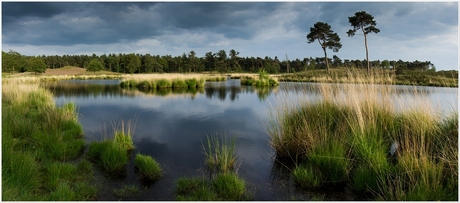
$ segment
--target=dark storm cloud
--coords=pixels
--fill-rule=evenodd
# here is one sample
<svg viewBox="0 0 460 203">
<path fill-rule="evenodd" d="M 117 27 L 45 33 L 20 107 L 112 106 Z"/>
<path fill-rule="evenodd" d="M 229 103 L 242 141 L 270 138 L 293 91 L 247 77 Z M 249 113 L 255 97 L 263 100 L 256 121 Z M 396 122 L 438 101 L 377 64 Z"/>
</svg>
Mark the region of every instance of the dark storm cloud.
<svg viewBox="0 0 460 203">
<path fill-rule="evenodd" d="M 10 20 L 13 19 L 21 18 L 29 16 L 32 17 L 48 18 L 60 13 L 65 12 L 66 8 L 65 3 L 49 3 L 27 2 L 2 2 L 2 17 Z M 8 23 L 8 21 L 5 22 Z"/>
<path fill-rule="evenodd" d="M 130 41 L 140 39 L 147 36 L 156 35 L 161 33 L 152 20 L 161 20 L 151 15 L 145 15 L 155 3 L 2 3 L 2 11 L 8 11 L 3 13 L 3 43 L 20 43 L 38 45 L 61 45 L 84 44 L 102 44 L 116 42 L 122 40 Z M 138 16 L 139 12 L 143 16 Z"/>
<path fill-rule="evenodd" d="M 173 28 L 191 30 L 212 30 L 224 34 L 225 37 L 232 38 L 237 38 L 248 39 L 253 36 L 254 28 L 249 27 L 252 20 L 259 19 L 271 14 L 275 9 L 279 7 L 280 3 L 228 3 L 206 2 L 202 2 L 200 3 L 174 3 L 162 4 L 161 9 L 157 9 L 161 12 L 162 16 L 168 16 L 163 23 L 172 27 Z"/>
<path fill-rule="evenodd" d="M 198 3 L 123 3 L 114 2 L 110 3 L 3 3 L 3 11 L 9 11 L 3 14 L 4 22 L 3 27 L 4 43 L 21 43 L 39 45 L 52 45 L 91 44 L 96 43 L 101 44 L 124 41 L 133 41 L 154 36 L 158 36 L 167 33 L 175 33 L 195 30 L 200 31 L 209 31 L 222 34 L 228 38 L 234 38 L 249 39 L 254 36 L 256 27 L 249 23 L 255 20 L 269 17 L 273 11 L 280 7 L 281 3 L 210 3 L 206 2 Z"/>
</svg>

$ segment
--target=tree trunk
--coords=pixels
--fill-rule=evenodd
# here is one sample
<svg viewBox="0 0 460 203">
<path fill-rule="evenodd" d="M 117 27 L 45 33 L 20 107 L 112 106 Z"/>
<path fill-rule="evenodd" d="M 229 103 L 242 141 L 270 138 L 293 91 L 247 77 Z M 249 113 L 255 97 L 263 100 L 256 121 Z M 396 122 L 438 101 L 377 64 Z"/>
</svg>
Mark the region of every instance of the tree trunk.
<svg viewBox="0 0 460 203">
<path fill-rule="evenodd" d="M 328 74 L 329 72 L 329 66 L 326 52 L 326 48 L 324 46 L 323 50 L 325 55 L 325 61 L 327 69 Z"/>
<path fill-rule="evenodd" d="M 367 40 L 367 36 L 368 35 L 364 34 L 365 44 L 366 53 L 367 69 L 368 74 L 370 74 L 370 65 L 368 57 L 368 47 Z"/>
</svg>

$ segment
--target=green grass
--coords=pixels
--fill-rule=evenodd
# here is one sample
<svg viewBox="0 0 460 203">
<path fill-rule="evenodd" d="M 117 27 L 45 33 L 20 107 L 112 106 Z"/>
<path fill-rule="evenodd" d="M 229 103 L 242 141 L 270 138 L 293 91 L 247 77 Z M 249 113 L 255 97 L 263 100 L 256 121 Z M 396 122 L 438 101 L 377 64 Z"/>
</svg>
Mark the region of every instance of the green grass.
<svg viewBox="0 0 460 203">
<path fill-rule="evenodd" d="M 246 192 L 246 185 L 245 181 L 239 178 L 236 174 L 232 173 L 224 173 L 217 175 L 214 179 L 212 184 L 212 188 L 218 195 L 220 197 L 224 200 L 228 201 L 229 200 L 235 201 L 240 200 L 245 200 L 247 199 Z"/>
<path fill-rule="evenodd" d="M 120 131 L 116 131 L 115 133 L 113 142 L 121 148 L 125 149 L 128 151 L 130 151 L 134 149 L 135 148 L 134 144 L 132 140 L 132 136 L 130 134 L 126 134 Z"/>
<path fill-rule="evenodd" d="M 203 152 L 205 156 L 205 162 L 209 169 L 213 171 L 224 172 L 228 172 L 233 170 L 235 166 L 236 158 L 234 154 L 235 143 L 236 139 L 234 138 L 228 142 L 226 135 L 221 135 L 219 139 L 219 134 L 216 134 L 212 136 L 207 136 L 207 145 L 202 145 Z"/>
<path fill-rule="evenodd" d="M 85 165 L 85 161 L 76 161 L 83 156 L 84 143 L 82 129 L 78 122 L 75 105 L 71 104 L 66 104 L 61 107 L 56 107 L 50 92 L 39 87 L 38 81 L 30 82 L 13 79 L 4 79 L 2 85 L 2 200 L 9 201 L 36 201 L 59 200 L 93 200 L 97 191 L 88 184 L 93 175 L 91 165 Z M 83 172 L 82 168 L 87 168 Z"/>
<path fill-rule="evenodd" d="M 183 201 L 235 201 L 248 200 L 252 199 L 246 188 L 246 183 L 244 179 L 239 178 L 237 174 L 233 171 L 236 158 L 234 155 L 235 139 L 228 143 L 225 135 L 221 135 L 219 140 L 218 133 L 213 136 L 207 136 L 207 145 L 202 145 L 205 157 L 205 162 L 209 170 L 210 167 L 213 173 L 211 180 L 209 180 L 202 178 L 179 178 L 176 182 L 176 200 Z"/>
<path fill-rule="evenodd" d="M 113 192 L 117 198 L 123 198 L 139 194 L 141 191 L 141 189 L 136 185 L 123 185 L 122 187 L 117 189 L 113 189 Z"/>
<path fill-rule="evenodd" d="M 275 79 L 271 78 L 265 70 L 261 69 L 260 71 L 259 69 L 259 76 L 258 78 L 254 78 L 249 76 L 243 77 L 241 77 L 241 85 L 247 85 L 260 87 L 273 86 L 277 86 L 278 84 L 278 83 Z"/>
<path fill-rule="evenodd" d="M 251 198 L 247 191 L 246 186 L 246 182 L 233 173 L 221 173 L 214 177 L 211 181 L 201 178 L 179 178 L 176 182 L 176 200 L 181 201 L 239 201 L 250 200 Z"/>
<path fill-rule="evenodd" d="M 145 155 L 144 155 L 138 153 L 135 158 L 134 163 L 140 178 L 143 180 L 148 181 L 153 181 L 157 180 L 161 177 L 162 173 L 162 170 L 159 165 L 152 157 Z"/>
<path fill-rule="evenodd" d="M 272 119 L 269 131 L 278 161 L 288 161 L 300 166 L 294 169 L 293 173 L 296 184 L 304 188 L 316 187 L 330 183 L 334 185 L 347 185 L 358 194 L 366 193 L 380 200 L 407 200 L 416 201 L 449 200 L 458 200 L 458 118 L 457 113 L 442 120 L 432 112 L 429 106 L 415 106 L 410 109 L 399 112 L 393 110 L 390 97 L 393 93 L 389 85 L 378 94 L 373 84 L 352 85 L 347 91 L 347 97 L 339 98 L 334 86 L 323 85 L 318 93 L 323 97 L 321 101 L 314 103 L 300 102 L 299 104 L 283 103 L 276 113 L 271 114 Z M 399 143 L 395 155 L 390 155 L 390 149 L 393 143 Z"/>
<path fill-rule="evenodd" d="M 157 82 L 157 88 L 161 89 L 162 88 L 171 88 L 172 86 L 172 84 L 170 80 L 164 79 L 159 79 Z"/>
<path fill-rule="evenodd" d="M 320 187 L 322 186 L 321 173 L 320 171 L 316 171 L 314 167 L 310 164 L 306 165 L 307 164 L 302 164 L 294 169 L 293 172 L 293 176 L 295 184 L 296 184 L 302 188 L 315 188 Z"/>
<path fill-rule="evenodd" d="M 315 146 L 313 150 L 307 155 L 308 163 L 309 163 L 318 168 L 318 171 L 324 171 L 321 174 L 321 179 L 323 184 L 326 183 L 334 185 L 342 183 L 347 181 L 348 177 L 348 173 L 351 167 L 349 159 L 347 156 L 347 150 L 343 143 L 335 142 L 331 142 L 324 145 Z"/>
<path fill-rule="evenodd" d="M 140 80 L 128 79 L 124 80 L 119 83 L 119 86 L 123 88 L 136 88 L 143 91 L 148 91 L 166 89 L 172 88 L 173 89 L 199 88 L 204 87 L 205 80 L 204 78 L 196 79 L 197 78 L 185 79 L 176 78 L 170 79 L 162 78 L 160 79 L 150 79 Z"/>
<path fill-rule="evenodd" d="M 87 153 L 88 159 L 94 162 L 105 172 L 110 175 L 116 176 L 122 174 L 125 170 L 128 158 L 127 150 L 118 146 L 111 140 L 107 140 L 99 142 L 93 142 L 89 145 L 89 149 Z"/>
<path fill-rule="evenodd" d="M 186 82 L 187 81 L 185 81 L 181 79 L 173 79 L 171 83 L 172 83 L 172 88 L 188 88 L 188 86 Z"/>
<path fill-rule="evenodd" d="M 132 151 L 135 147 L 132 138 L 134 134 L 136 123 L 136 119 L 132 120 L 128 120 L 127 125 L 126 123 L 127 128 L 125 130 L 125 124 L 124 120 L 121 120 L 115 124 L 115 122 L 112 122 L 112 127 L 114 135 L 113 140 L 114 144 L 127 151 Z"/>
<path fill-rule="evenodd" d="M 218 195 L 213 191 L 212 190 L 207 180 L 199 178 L 179 178 L 176 182 L 176 200 L 179 201 L 219 201 Z"/>
</svg>

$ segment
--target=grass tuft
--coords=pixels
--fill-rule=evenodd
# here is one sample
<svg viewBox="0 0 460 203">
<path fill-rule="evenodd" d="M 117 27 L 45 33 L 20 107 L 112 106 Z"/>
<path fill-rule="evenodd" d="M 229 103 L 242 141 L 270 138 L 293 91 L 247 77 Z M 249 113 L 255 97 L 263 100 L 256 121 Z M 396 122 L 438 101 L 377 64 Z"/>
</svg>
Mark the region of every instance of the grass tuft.
<svg viewBox="0 0 460 203">
<path fill-rule="evenodd" d="M 235 165 L 236 159 L 234 152 L 235 145 L 236 139 L 234 138 L 228 143 L 226 135 L 220 135 L 220 140 L 217 134 L 213 136 L 207 136 L 207 143 L 206 147 L 203 143 L 202 148 L 205 155 L 205 162 L 208 167 L 209 168 L 214 171 L 223 172 L 228 172 L 233 170 Z"/>
<path fill-rule="evenodd" d="M 239 178 L 236 174 L 232 173 L 221 173 L 223 174 L 218 174 L 214 179 L 212 185 L 213 190 L 224 200 L 229 201 L 245 200 L 247 199 L 246 194 L 246 185 L 245 181 Z"/>
<path fill-rule="evenodd" d="M 112 140 L 107 140 L 100 142 L 93 142 L 89 145 L 89 149 L 87 154 L 88 159 L 92 160 L 108 174 L 115 175 L 120 175 L 125 171 L 125 167 L 128 160 L 128 155 L 126 149 L 124 149 L 115 144 Z"/>
<path fill-rule="evenodd" d="M 157 180 L 161 177 L 162 173 L 162 170 L 159 165 L 152 157 L 145 155 L 144 155 L 137 153 L 134 162 L 134 164 L 138 172 L 141 179 L 147 181 L 153 181 Z"/>
</svg>

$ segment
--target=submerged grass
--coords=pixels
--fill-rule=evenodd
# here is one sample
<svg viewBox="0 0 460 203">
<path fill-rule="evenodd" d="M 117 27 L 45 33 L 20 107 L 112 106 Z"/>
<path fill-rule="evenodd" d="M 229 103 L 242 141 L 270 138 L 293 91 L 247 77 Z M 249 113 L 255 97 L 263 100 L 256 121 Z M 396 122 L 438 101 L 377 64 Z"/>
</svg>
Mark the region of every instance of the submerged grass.
<svg viewBox="0 0 460 203">
<path fill-rule="evenodd" d="M 368 193 L 381 200 L 458 200 L 458 117 L 456 113 L 442 121 L 427 104 L 413 105 L 410 109 L 395 111 L 398 100 L 392 100 L 390 96 L 396 94 L 391 86 L 384 87 L 366 83 L 361 83 L 353 85 L 349 85 L 343 90 L 336 89 L 335 85 L 325 84 L 321 85 L 321 98 L 319 102 L 311 103 L 306 99 L 297 104 L 283 102 L 277 113 L 271 115 L 272 119 L 269 131 L 278 160 L 295 162 L 299 166 L 294 169 L 294 179 L 297 185 L 307 188 L 324 186 L 329 183 L 343 185 L 347 184 L 355 191 L 359 193 Z M 423 95 L 414 91 L 414 96 L 423 101 Z"/>
<path fill-rule="evenodd" d="M 84 147 L 84 143 L 82 129 L 78 122 L 75 106 L 71 104 L 67 104 L 60 107 L 55 106 L 51 93 L 39 87 L 39 80 L 33 79 L 28 81 L 23 78 L 4 78 L 2 84 L 2 200 L 8 201 L 57 200 L 91 200 L 95 198 L 96 190 L 88 183 L 92 178 L 92 166 L 84 161 L 76 161 L 81 157 Z"/>
<path fill-rule="evenodd" d="M 135 185 L 123 185 L 122 187 L 117 189 L 113 189 L 113 192 L 117 198 L 123 198 L 139 194 L 141 192 L 141 188 L 139 186 Z"/>
<path fill-rule="evenodd" d="M 176 200 L 181 201 L 239 201 L 250 200 L 251 198 L 247 191 L 246 186 L 246 182 L 233 173 L 220 173 L 214 177 L 211 181 L 209 181 L 203 178 L 179 178 L 176 182 Z"/>
</svg>

